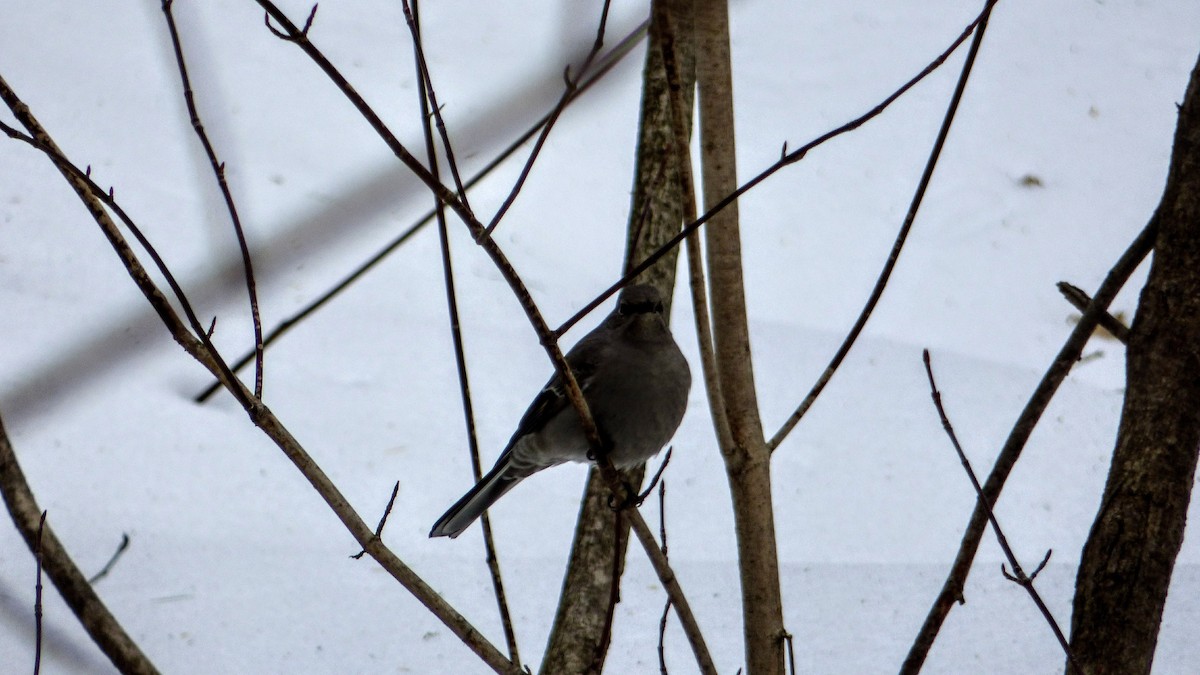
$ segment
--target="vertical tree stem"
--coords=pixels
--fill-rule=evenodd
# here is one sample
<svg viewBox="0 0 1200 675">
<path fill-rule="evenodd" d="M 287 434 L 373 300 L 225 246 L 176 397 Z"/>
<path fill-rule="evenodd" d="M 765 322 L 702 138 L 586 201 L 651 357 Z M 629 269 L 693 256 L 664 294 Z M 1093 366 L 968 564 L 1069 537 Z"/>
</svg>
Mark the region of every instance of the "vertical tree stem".
<svg viewBox="0 0 1200 675">
<path fill-rule="evenodd" d="M 747 671 L 752 675 L 784 673 L 784 631 L 771 491 L 770 456 L 760 421 L 754 382 L 744 293 L 737 202 L 733 202 L 710 221 L 706 229 L 715 354 L 724 411 L 716 412 L 725 416 L 732 444 L 721 448 L 726 464 L 734 508 L 740 570 Z M 727 0 L 698 0 L 696 19 L 701 151 L 704 203 L 713 205 L 737 189 L 728 12 Z"/>
</svg>

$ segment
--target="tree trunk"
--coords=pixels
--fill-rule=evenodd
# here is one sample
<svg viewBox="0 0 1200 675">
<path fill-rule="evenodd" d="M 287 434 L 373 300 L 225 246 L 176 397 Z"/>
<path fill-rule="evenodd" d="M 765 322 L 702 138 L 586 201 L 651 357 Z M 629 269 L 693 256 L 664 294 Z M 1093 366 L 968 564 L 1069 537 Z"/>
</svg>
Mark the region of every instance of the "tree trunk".
<svg viewBox="0 0 1200 675">
<path fill-rule="evenodd" d="M 1127 350 L 1127 387 L 1119 432 L 1102 503 L 1081 557 L 1074 601 L 1071 648 L 1088 675 L 1149 673 L 1174 563 L 1182 541 L 1200 442 L 1200 65 L 1198 61 L 1181 107 L 1169 175 L 1158 213 L 1159 221 L 1152 267 L 1140 299 Z"/>
<path fill-rule="evenodd" d="M 746 664 L 749 675 L 781 675 L 784 671 L 783 624 L 770 476 L 770 452 L 764 437 L 756 398 L 743 284 L 738 213 L 736 201 L 716 215 L 705 227 L 711 296 L 714 351 L 722 409 L 712 411 L 726 421 L 731 443 L 720 449 L 725 460 L 734 509 L 742 596 Z M 704 202 L 708 207 L 737 189 L 733 100 L 727 0 L 698 0 L 696 11 L 697 56 L 696 66 L 699 94 L 701 153 Z"/>
<path fill-rule="evenodd" d="M 540 671 L 544 674 L 601 672 L 612 631 L 612 616 L 619 598 L 619 580 L 623 572 L 629 532 L 629 523 L 617 518 L 608 502 L 610 491 L 594 468 L 589 474 L 558 610 Z M 691 0 L 670 0 L 655 3 L 647 48 L 636 173 L 630 219 L 625 270 L 629 270 L 679 231 L 682 220 L 682 202 L 679 192 L 679 170 L 674 145 L 669 89 L 663 63 L 664 18 L 662 12 L 669 10 L 674 31 L 675 49 L 683 73 L 685 106 L 691 110 L 694 79 Z M 664 296 L 668 318 L 674 285 L 677 253 L 673 251 L 640 275 L 636 281 L 656 285 Z M 640 485 L 645 470 L 639 468 L 627 473 L 631 485 Z"/>
</svg>

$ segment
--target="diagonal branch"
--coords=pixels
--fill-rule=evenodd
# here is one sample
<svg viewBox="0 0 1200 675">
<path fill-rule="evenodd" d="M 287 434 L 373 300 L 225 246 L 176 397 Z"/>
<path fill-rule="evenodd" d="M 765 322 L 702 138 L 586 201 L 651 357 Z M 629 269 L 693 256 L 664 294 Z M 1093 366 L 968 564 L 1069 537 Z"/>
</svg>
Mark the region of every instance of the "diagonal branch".
<svg viewBox="0 0 1200 675">
<path fill-rule="evenodd" d="M 982 487 L 988 503 L 995 504 L 1030 435 L 1053 396 L 1079 357 L 1099 320 L 1126 281 L 1153 247 L 1158 218 L 1157 212 L 1109 272 L 1090 304 L 1082 315 L 1020 414 L 999 454 L 990 474 Z M 940 592 L 929 612 L 900 670 L 900 675 L 916 675 L 920 670 L 946 617 L 954 604 L 960 600 L 974 558 L 986 527 L 986 515 L 982 506 L 977 503 L 968 524 L 955 560 Z"/>
<path fill-rule="evenodd" d="M 412 39 L 417 70 L 418 87 L 422 92 L 422 114 L 423 126 L 427 128 L 430 118 L 430 108 L 446 155 L 447 163 L 456 187 L 457 195 L 467 210 L 471 210 L 455 156 L 426 60 L 417 17 L 417 0 L 402 0 L 402 8 Z M 439 178 L 434 151 L 429 147 L 428 152 L 431 172 L 435 179 Z M 431 145 L 429 137 L 426 145 Z"/>
<path fill-rule="evenodd" d="M 1128 344 L 1130 329 L 1119 319 L 1106 311 L 1099 316 L 1099 327 L 1103 328 L 1114 338 L 1123 344 Z M 1061 281 L 1056 285 L 1060 292 L 1073 306 L 1081 312 L 1086 310 L 1092 300 L 1085 291 L 1065 281 Z"/>
<path fill-rule="evenodd" d="M 32 551 L 39 551 L 39 563 L 90 636 L 121 673 L 156 674 L 158 670 L 125 631 L 109 611 L 49 525 L 43 523 L 44 514 L 38 505 L 18 462 L 15 452 L 0 420 L 0 492 L 16 527 Z"/>
<path fill-rule="evenodd" d="M 163 0 L 162 7 L 169 31 L 191 125 L 198 137 L 208 158 L 229 213 L 241 254 L 249 300 L 254 335 L 255 373 L 254 398 L 262 399 L 264 358 L 263 332 L 252 260 L 242 224 L 232 194 L 225 177 L 225 164 L 220 161 L 202 123 L 194 100 L 194 96 L 185 62 L 182 46 L 172 10 L 174 0 Z"/>
<path fill-rule="evenodd" d="M 536 160 L 545 142 L 558 119 L 577 91 L 580 80 L 586 76 L 595 58 L 602 49 L 611 0 L 604 0 L 595 40 L 579 69 L 578 75 L 572 78 L 569 66 L 564 70 L 563 78 L 565 86 L 561 97 L 548 116 L 546 124 L 542 128 L 526 161 L 507 197 L 488 224 L 485 230 L 490 236 L 516 199 L 529 175 Z"/>
<path fill-rule="evenodd" d="M 435 220 L 436 209 L 431 209 L 417 221 L 398 235 L 328 289 L 295 313 L 281 321 L 265 335 L 264 347 L 269 347 L 293 328 L 334 298 L 382 261 L 424 227 Z M 645 35 L 648 23 L 643 23 L 628 34 L 601 58 L 594 73 L 582 81 L 569 100 L 574 101 L 614 68 L 634 47 Z M 553 111 L 544 115 L 465 182 L 463 188 L 468 191 L 490 174 L 549 123 Z M 198 403 L 205 402 L 221 388 L 220 382 L 214 382 L 192 399 Z M 255 353 L 252 349 L 232 365 L 235 372 L 239 371 L 253 360 Z"/>
<path fill-rule="evenodd" d="M 767 444 L 772 453 L 786 438 L 815 401 L 834 374 L 858 338 L 883 294 L 915 219 L 932 176 L 962 97 L 984 35 L 993 2 L 989 2 L 977 22 L 974 36 L 936 139 L 909 207 L 888 257 L 864 306 L 848 334 L 808 394 Z"/>
<path fill-rule="evenodd" d="M 923 361 L 930 387 L 931 396 L 943 427 L 949 438 L 965 470 L 978 498 L 978 506 L 983 508 L 999 544 L 1013 571 L 1012 576 L 1005 572 L 1005 576 L 1025 589 L 1047 622 L 1072 665 L 1082 675 L 1083 671 L 1078 665 L 1062 630 L 1033 584 L 1034 578 L 1050 558 L 1049 551 L 1032 575 L 1027 575 L 1022 568 L 1013 551 L 995 515 L 990 502 L 985 494 L 944 409 L 941 394 L 937 387 L 932 370 L 930 353 L 926 348 L 923 352 Z"/>
</svg>

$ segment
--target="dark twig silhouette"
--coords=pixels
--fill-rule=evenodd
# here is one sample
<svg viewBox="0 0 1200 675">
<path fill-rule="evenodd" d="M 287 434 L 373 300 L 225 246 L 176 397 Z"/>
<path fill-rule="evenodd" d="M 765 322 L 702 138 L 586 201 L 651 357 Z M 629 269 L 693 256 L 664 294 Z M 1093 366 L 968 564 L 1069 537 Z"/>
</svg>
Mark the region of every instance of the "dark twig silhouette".
<svg viewBox="0 0 1200 675">
<path fill-rule="evenodd" d="M 923 352 L 923 361 L 930 387 L 931 396 L 943 427 L 953 446 L 978 498 L 978 503 L 984 510 L 1001 548 L 1013 571 L 1011 575 L 1002 567 L 1002 572 L 1006 578 L 1024 588 L 1046 620 L 1074 668 L 1082 675 L 1083 671 L 1076 662 L 1064 633 L 1034 586 L 1034 579 L 1047 563 L 1051 555 L 1049 551 L 1031 575 L 1026 575 L 1012 550 L 977 477 L 960 443 L 944 408 L 940 391 L 937 387 L 932 370 L 930 353 L 926 348 Z"/>
<path fill-rule="evenodd" d="M 854 324 L 825 369 L 804 399 L 767 444 L 774 451 L 795 427 L 826 386 L 860 335 L 885 289 L 910 231 L 931 179 L 963 94 L 986 30 L 988 20 L 993 2 L 989 2 L 976 23 L 974 36 L 937 136 L 914 195 L 888 257 L 864 306 Z"/>
<path fill-rule="evenodd" d="M 573 78 L 568 65 L 563 72 L 564 90 L 558 102 L 549 114 L 519 175 L 505 200 L 485 228 L 486 234 L 491 235 L 520 193 L 545 142 L 559 117 L 576 94 L 581 80 L 586 77 L 595 58 L 602 50 L 611 0 L 604 0 L 595 40 L 577 73 Z"/>
<path fill-rule="evenodd" d="M 43 587 L 43 538 L 47 511 L 42 511 L 37 528 L 35 557 L 36 557 L 35 603 L 34 607 L 35 623 L 35 655 L 33 673 L 38 675 L 40 670 L 43 642 L 43 605 L 42 601 Z"/>
<path fill-rule="evenodd" d="M 384 511 L 374 531 L 374 539 L 379 540 L 388 519 L 393 509 L 398 493 L 400 485 L 399 481 L 396 481 Z M 365 548 L 357 553 L 350 556 L 353 559 L 357 560 L 362 558 L 366 553 Z"/>
<path fill-rule="evenodd" d="M 460 392 L 468 443 L 468 450 L 475 482 L 479 481 L 483 475 L 464 347 L 450 246 L 450 241 L 444 205 L 437 201 L 435 208 L 446 298 Z M 461 198 L 465 201 L 466 197 L 451 150 L 450 141 L 437 108 L 437 99 L 425 59 L 420 29 L 418 2 L 403 0 L 405 16 L 411 32 L 417 69 L 419 106 L 426 147 L 427 160 L 434 176 L 439 177 L 438 159 L 431 122 L 430 109 L 434 110 L 447 158 Z M 489 570 L 510 660 L 519 667 L 521 663 L 516 635 L 505 591 L 489 515 L 485 512 L 481 518 L 486 563 Z"/>
<path fill-rule="evenodd" d="M 264 356 L 263 332 L 252 260 L 244 231 L 233 196 L 225 177 L 225 164 L 220 161 L 203 125 L 194 99 L 194 95 L 186 65 L 181 41 L 173 15 L 173 0 L 163 0 L 162 7 L 169 31 L 191 125 L 204 149 L 213 171 L 231 220 L 240 251 L 249 299 L 254 336 L 255 372 L 254 394 L 257 399 L 262 399 Z"/>
<path fill-rule="evenodd" d="M 1028 439 L 1056 391 L 1078 359 L 1099 320 L 1126 281 L 1153 247 L 1158 218 L 1156 213 L 1110 271 L 1021 412 L 1001 450 L 990 474 L 982 487 L 988 504 L 995 504 Z M 939 594 L 935 600 L 900 670 L 900 675 L 917 675 L 948 613 L 961 598 L 972 563 L 987 524 L 987 518 L 982 505 L 977 504 L 966 528 L 958 553 Z"/>
<path fill-rule="evenodd" d="M 127 533 L 122 533 L 121 540 L 116 549 L 110 558 L 102 568 L 98 572 L 88 579 L 89 583 L 94 585 L 109 574 L 115 565 L 128 549 L 131 539 Z"/>
<path fill-rule="evenodd" d="M 1101 314 L 1099 318 L 1099 326 L 1105 329 L 1114 338 L 1123 344 L 1128 344 L 1130 328 L 1107 311 Z M 1092 300 L 1085 291 L 1067 282 L 1063 281 L 1056 284 L 1061 294 L 1077 309 L 1082 312 L 1086 310 Z"/>
<path fill-rule="evenodd" d="M 45 512 L 40 508 L 19 464 L 14 449 L 0 419 L 0 493 L 10 516 L 29 549 L 37 557 L 39 570 L 38 597 L 35 607 L 35 619 L 40 627 L 41 607 L 40 603 L 41 573 L 45 573 L 95 644 L 122 673 L 149 675 L 159 672 L 112 615 L 74 562 L 51 526 L 45 523 Z M 40 639 L 34 660 L 41 659 Z M 0 89 L 7 88 L 0 79 Z M 42 637 L 39 629 L 36 637 Z"/>
</svg>

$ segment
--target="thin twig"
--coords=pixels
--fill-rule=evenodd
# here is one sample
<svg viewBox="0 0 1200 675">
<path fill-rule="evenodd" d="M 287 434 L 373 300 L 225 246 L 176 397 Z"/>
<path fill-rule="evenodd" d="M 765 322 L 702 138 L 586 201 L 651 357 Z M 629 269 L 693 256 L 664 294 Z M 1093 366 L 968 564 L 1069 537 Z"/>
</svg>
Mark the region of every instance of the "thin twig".
<svg viewBox="0 0 1200 675">
<path fill-rule="evenodd" d="M 731 203 L 780 170 L 803 159 L 809 151 L 836 137 L 856 129 L 880 114 L 914 86 L 941 66 L 945 61 L 971 34 L 998 0 L 988 0 L 985 10 L 966 26 L 950 45 L 922 70 L 875 106 L 860 116 L 836 128 L 821 135 L 786 155 L 713 205 L 702 216 L 683 227 L 680 233 L 665 243 L 603 292 L 557 328 L 554 333 L 561 336 L 585 316 L 589 314 L 631 280 L 655 263 L 692 233 Z"/>
<path fill-rule="evenodd" d="M 564 71 L 564 90 L 558 102 L 553 108 L 513 186 L 505 200 L 485 228 L 485 232 L 490 236 L 515 201 L 528 177 L 537 158 L 552 129 L 563 111 L 575 96 L 579 81 L 587 75 L 593 61 L 602 49 L 611 0 L 604 0 L 594 43 L 579 69 L 578 75 L 572 79 L 569 66 Z"/>
<path fill-rule="evenodd" d="M 43 642 L 43 537 L 47 512 L 43 510 L 40 516 L 37 530 L 35 555 L 36 559 L 35 602 L 34 608 L 35 622 L 35 655 L 33 673 L 39 675 L 41 662 Z"/>
<path fill-rule="evenodd" d="M 641 543 L 665 590 L 674 607 L 676 614 L 693 650 L 699 671 L 707 675 L 714 675 L 718 672 L 706 646 L 697 621 L 670 565 L 655 541 L 653 535 L 645 521 L 636 509 L 629 509 L 623 512 L 629 516 L 631 528 Z M 602 475 L 607 474 L 606 480 L 611 480 L 617 472 L 605 458 L 602 468 Z M 615 476 L 618 481 L 620 476 Z"/>
<path fill-rule="evenodd" d="M 435 200 L 435 208 L 446 298 L 462 407 L 468 442 L 468 450 L 475 482 L 482 479 L 482 469 L 457 299 L 449 236 L 444 206 Z M 437 101 L 424 57 L 417 0 L 403 0 L 404 12 L 412 37 L 417 68 L 419 107 L 429 166 L 435 178 L 439 177 L 439 166 L 431 123 L 430 108 L 437 110 Z M 491 579 L 510 659 L 516 666 L 520 666 L 519 650 L 512 619 L 508 605 L 489 517 L 485 511 L 481 520 L 486 562 Z M 442 130 L 442 140 L 459 192 L 465 203 L 465 189 L 461 184 L 451 150 L 450 141 L 440 122 L 441 116 L 435 112 Z"/>
<path fill-rule="evenodd" d="M 255 362 L 255 398 L 262 399 L 264 355 L 263 332 L 254 272 L 250 251 L 232 193 L 225 177 L 225 163 L 220 161 L 203 125 L 196 105 L 186 65 L 181 42 L 172 10 L 174 0 L 162 0 L 162 7 L 169 31 L 191 125 L 201 143 L 208 158 L 231 220 L 241 254 L 253 325 Z"/>
<path fill-rule="evenodd" d="M 1157 212 L 1111 269 L 1018 417 L 983 487 L 988 503 L 996 503 L 1007 479 L 1031 434 L 1058 388 L 1077 361 L 1099 320 L 1126 281 L 1153 247 L 1158 220 Z M 986 515 L 981 505 L 977 504 L 968 523 L 958 552 L 941 590 L 934 602 L 900 670 L 900 675 L 915 675 L 919 673 L 947 615 L 956 602 L 961 601 L 963 590 L 975 555 L 987 524 Z"/>
<path fill-rule="evenodd" d="M 1025 589 L 1049 625 L 1073 667 L 1080 673 L 1084 672 L 1077 662 L 1064 633 L 1034 586 L 1033 579 L 1049 560 L 1049 551 L 1031 577 L 1026 575 L 1015 555 L 995 515 L 991 504 L 984 492 L 958 439 L 944 408 L 941 395 L 934 378 L 929 350 L 924 348 L 922 357 L 930 388 L 931 396 L 941 422 L 978 497 L 978 505 L 983 508 L 995 534 L 1001 549 L 1013 570 L 1011 575 L 1002 569 L 1004 576 Z"/>
<path fill-rule="evenodd" d="M 1100 315 L 1099 326 L 1105 329 L 1114 338 L 1123 344 L 1128 344 L 1130 328 L 1107 311 Z M 1091 302 L 1091 299 L 1085 291 L 1065 281 L 1061 281 L 1056 285 L 1060 292 L 1072 305 L 1081 312 L 1085 310 Z"/>
<path fill-rule="evenodd" d="M 424 47 L 417 15 L 417 0 L 402 0 L 402 10 L 412 38 L 417 74 L 418 88 L 422 93 L 421 99 L 423 127 L 427 128 L 431 112 L 438 131 L 458 196 L 467 211 L 472 212 L 445 123 L 424 53 Z M 436 165 L 436 151 L 432 149 L 431 139 L 427 139 L 427 153 L 429 158 L 431 173 L 440 180 Z"/>
<path fill-rule="evenodd" d="M 271 17 L 269 13 L 264 13 L 264 24 L 275 36 L 286 41 L 294 41 L 297 39 L 275 28 L 271 23 Z M 299 31 L 301 36 L 306 37 L 314 21 L 318 8 L 318 3 L 312 6 L 303 28 Z"/>
<path fill-rule="evenodd" d="M 398 491 L 400 486 L 400 482 L 396 481 L 385 509 L 374 531 L 374 538 L 379 539 L 387 521 L 393 509 L 395 501 L 398 495 Z M 353 559 L 357 560 L 362 558 L 366 553 L 365 548 L 359 552 L 350 556 Z"/>
<path fill-rule="evenodd" d="M 668 448 L 659 467 L 653 475 L 647 486 L 636 498 L 636 503 L 640 505 L 658 485 L 670 461 L 673 451 L 673 446 Z"/>
<path fill-rule="evenodd" d="M 888 257 L 864 306 L 855 322 L 827 366 L 804 399 L 767 444 L 773 452 L 790 433 L 810 408 L 835 373 L 863 330 L 885 289 L 914 222 L 952 124 L 983 39 L 994 0 L 991 0 L 975 23 L 975 33 L 935 141 L 917 187 Z"/>
<path fill-rule="evenodd" d="M 301 309 L 278 324 L 265 336 L 264 347 L 268 347 L 351 285 L 435 219 L 437 209 L 431 209 L 417 221 L 319 296 L 312 300 Z M 572 101 L 588 90 L 619 63 L 645 35 L 648 24 L 644 22 L 628 34 L 601 58 L 594 74 L 582 82 L 572 97 Z M 551 113 L 547 113 L 524 132 L 463 184 L 465 189 L 469 190 L 486 177 L 538 133 L 541 128 L 549 122 Z M 215 381 L 192 399 L 198 403 L 203 403 L 222 388 L 219 381 Z M 253 360 L 256 353 L 252 350 L 239 358 L 232 368 L 236 373 Z"/>
<path fill-rule="evenodd" d="M 71 185 L 86 207 L 159 317 L 170 327 L 178 319 L 172 306 L 164 294 L 152 282 L 147 272 L 123 237 L 105 208 L 111 209 L 143 248 L 167 283 L 185 315 L 187 322 L 182 331 L 171 331 L 175 340 L 191 355 L 211 370 L 219 371 L 228 381 L 237 381 L 225 361 L 212 358 L 217 352 L 211 341 L 211 330 L 205 330 L 182 288 L 165 262 L 136 224 L 115 200 L 111 188 L 106 191 L 92 180 L 90 168 L 82 170 L 65 157 L 26 106 L 0 76 L 0 97 L 29 132 L 27 136 L 0 122 L 0 127 L 11 137 L 27 143 L 45 154 Z M 234 397 L 247 409 L 253 406 L 250 393 L 239 386 L 232 390 Z"/>
<path fill-rule="evenodd" d="M 131 541 L 128 533 L 122 533 L 121 541 L 116 549 L 110 558 L 102 568 L 87 581 L 94 585 L 109 574 L 119 559 L 127 550 Z"/>
<path fill-rule="evenodd" d="M 665 654 L 665 636 L 672 603 L 669 596 L 664 604 L 663 611 L 659 623 L 658 642 L 657 649 L 661 675 L 668 675 Z M 665 509 L 665 498 L 666 484 L 664 480 L 659 486 L 659 513 L 661 548 L 664 557 L 668 557 L 668 550 Z"/>
<path fill-rule="evenodd" d="M 147 675 L 158 673 L 157 669 L 124 630 L 97 595 L 55 534 L 52 527 L 44 523 L 44 511 L 39 507 L 21 468 L 0 418 L 0 491 L 10 516 L 29 549 L 39 559 L 39 565 L 93 641 L 120 672 Z"/>
</svg>

